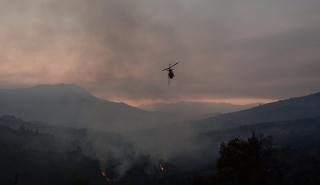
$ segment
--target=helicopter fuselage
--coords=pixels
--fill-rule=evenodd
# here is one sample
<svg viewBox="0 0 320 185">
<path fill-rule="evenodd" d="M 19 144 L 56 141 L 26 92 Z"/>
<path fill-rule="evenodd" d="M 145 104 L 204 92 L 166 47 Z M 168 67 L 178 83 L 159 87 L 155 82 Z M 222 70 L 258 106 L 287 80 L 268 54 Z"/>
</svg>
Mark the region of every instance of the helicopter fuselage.
<svg viewBox="0 0 320 185">
<path fill-rule="evenodd" d="M 169 69 L 168 72 L 168 77 L 171 79 L 175 78 L 174 77 L 174 73 L 172 69 Z"/>
</svg>

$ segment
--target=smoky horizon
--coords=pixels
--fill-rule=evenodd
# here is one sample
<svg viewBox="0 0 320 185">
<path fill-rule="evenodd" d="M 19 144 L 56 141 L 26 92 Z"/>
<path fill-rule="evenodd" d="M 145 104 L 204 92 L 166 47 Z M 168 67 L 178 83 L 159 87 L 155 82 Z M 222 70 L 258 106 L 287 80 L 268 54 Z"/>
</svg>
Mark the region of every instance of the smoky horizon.
<svg viewBox="0 0 320 185">
<path fill-rule="evenodd" d="M 40 84 L 53 84 L 62 83 L 79 85 L 98 97 L 112 101 L 121 102 L 136 106 L 155 103 L 172 103 L 180 101 L 211 102 L 224 102 L 236 104 L 265 103 L 289 97 L 306 95 L 319 90 L 320 74 L 320 31 L 319 14 L 320 2 L 315 0 L 300 1 L 278 0 L 265 1 L 261 0 L 215 1 L 202 0 L 198 1 L 173 0 L 169 1 L 140 0 L 136 1 L 96 0 L 68 0 L 64 1 L 46 0 L 33 0 L 22 2 L 15 0 L 0 0 L 0 7 L 0 48 L 0 88 L 33 86 Z M 175 68 L 175 77 L 168 88 L 167 82 L 167 72 L 160 71 L 176 61 L 180 62 Z"/>
</svg>

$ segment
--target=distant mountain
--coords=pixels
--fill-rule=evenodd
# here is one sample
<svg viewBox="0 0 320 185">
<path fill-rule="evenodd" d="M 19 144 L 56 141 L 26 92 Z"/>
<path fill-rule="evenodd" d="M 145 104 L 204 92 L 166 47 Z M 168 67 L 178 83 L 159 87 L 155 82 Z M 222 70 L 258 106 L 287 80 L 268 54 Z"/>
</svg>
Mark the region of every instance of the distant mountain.
<svg viewBox="0 0 320 185">
<path fill-rule="evenodd" d="M 202 118 L 202 119 L 218 115 L 222 113 L 234 112 L 251 108 L 257 106 L 258 104 L 237 105 L 226 103 L 211 103 L 199 102 L 195 102 L 181 101 L 183 102 L 167 103 L 161 103 L 149 104 L 140 106 L 140 108 L 145 109 L 143 110 L 155 111 L 171 113 L 178 115 L 187 119 L 198 119 Z"/>
<path fill-rule="evenodd" d="M 264 122 L 271 122 L 289 120 L 310 118 L 320 116 L 320 92 L 306 96 L 287 99 L 263 105 L 246 110 L 237 112 L 224 114 L 206 119 L 198 122 L 193 122 L 195 128 L 199 129 L 203 131 L 222 129 L 233 128 L 245 125 L 249 125 L 256 124 Z"/>
<path fill-rule="evenodd" d="M 150 128 L 175 120 L 175 116 L 170 118 L 166 115 L 161 113 L 146 111 L 120 103 L 116 103 L 97 98 L 84 89 L 74 85 L 59 84 L 57 85 L 41 85 L 29 88 L 9 89 L 4 89 L 0 90 L 0 115 L 14 115 L 28 121 L 34 120 L 46 122 L 51 124 L 76 127 L 99 129 L 112 132 L 123 132 L 140 129 Z"/>
</svg>

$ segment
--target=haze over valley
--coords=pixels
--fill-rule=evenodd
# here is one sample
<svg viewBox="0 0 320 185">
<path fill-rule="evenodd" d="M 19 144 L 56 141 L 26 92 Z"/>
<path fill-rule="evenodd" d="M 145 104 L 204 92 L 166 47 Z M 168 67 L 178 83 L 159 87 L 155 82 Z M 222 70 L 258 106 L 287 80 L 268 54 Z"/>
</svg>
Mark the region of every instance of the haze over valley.
<svg viewBox="0 0 320 185">
<path fill-rule="evenodd" d="M 0 0 L 0 185 L 307 185 L 320 185 L 320 0 L 314 0 L 107 0 Z"/>
<path fill-rule="evenodd" d="M 10 182 L 10 175 L 16 173 L 16 168 L 21 168 L 24 173 L 23 177 L 26 183 L 44 182 L 50 178 L 50 183 L 63 183 L 66 178 L 73 176 L 67 171 L 62 171 L 63 175 L 57 181 L 49 174 L 44 173 L 40 179 L 33 174 L 41 174 L 40 169 L 55 170 L 46 166 L 41 159 L 36 157 L 33 152 L 43 155 L 48 152 L 56 160 L 62 160 L 62 155 L 68 155 L 74 159 L 65 159 L 72 167 L 63 166 L 55 168 L 78 168 L 83 168 L 86 172 L 82 176 L 92 180 L 97 183 L 103 183 L 103 179 L 94 171 L 108 169 L 112 172 L 115 183 L 121 184 L 132 178 L 130 174 L 137 168 L 141 169 L 151 176 L 156 175 L 159 163 L 165 165 L 172 174 L 168 176 L 168 183 L 172 183 L 170 178 L 186 183 L 189 182 L 177 174 L 181 173 L 187 175 L 195 171 L 207 169 L 209 164 L 210 170 L 218 157 L 219 144 L 235 137 L 245 138 L 251 135 L 252 131 L 272 137 L 277 147 L 291 147 L 295 150 L 302 148 L 310 149 L 320 145 L 319 135 L 320 127 L 320 93 L 311 94 L 307 96 L 287 99 L 250 108 L 246 110 L 216 115 L 201 120 L 179 121 L 173 113 L 143 111 L 137 108 L 96 98 L 86 90 L 74 85 L 62 84 L 58 85 L 42 85 L 28 88 L 8 89 L 0 90 L 0 113 L 1 141 L 7 150 L 1 158 L 12 162 L 9 168 L 2 166 L 1 170 L 8 171 L 2 174 L 3 182 Z M 28 158 L 19 160 L 15 153 L 16 148 L 11 146 L 18 146 Z M 22 160 L 34 161 L 36 168 L 27 172 L 23 169 L 31 168 L 28 163 L 18 162 Z M 80 160 L 83 166 L 75 166 L 73 160 Z M 85 167 L 90 160 L 98 160 L 90 166 Z M 146 176 L 136 177 L 145 183 Z"/>
</svg>

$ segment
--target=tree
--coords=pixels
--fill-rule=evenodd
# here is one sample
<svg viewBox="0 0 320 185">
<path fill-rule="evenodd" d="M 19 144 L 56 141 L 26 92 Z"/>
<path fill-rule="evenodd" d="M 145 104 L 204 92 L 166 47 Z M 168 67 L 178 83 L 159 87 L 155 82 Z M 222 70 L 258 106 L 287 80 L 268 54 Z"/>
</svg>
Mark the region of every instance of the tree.
<svg viewBox="0 0 320 185">
<path fill-rule="evenodd" d="M 271 156 L 273 150 L 271 137 L 257 137 L 254 132 L 251 137 L 246 140 L 244 140 L 237 138 L 230 140 L 227 144 L 222 142 L 220 149 L 220 157 L 217 162 L 217 169 L 216 180 L 218 184 L 237 185 L 237 184 L 242 185 L 242 184 L 249 185 L 262 185 L 269 184 L 270 180 L 272 179 L 270 171 L 271 171 L 269 163 L 273 162 Z"/>
</svg>

